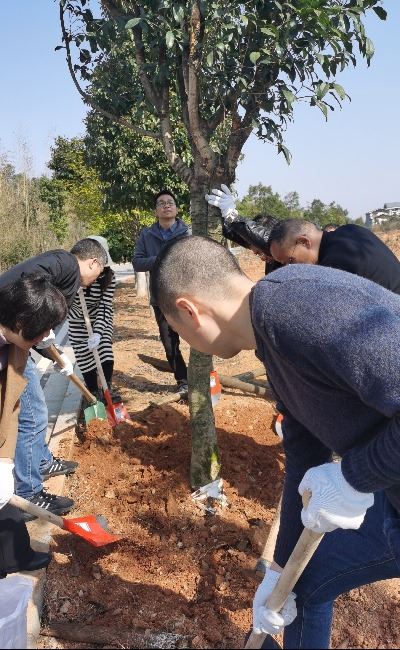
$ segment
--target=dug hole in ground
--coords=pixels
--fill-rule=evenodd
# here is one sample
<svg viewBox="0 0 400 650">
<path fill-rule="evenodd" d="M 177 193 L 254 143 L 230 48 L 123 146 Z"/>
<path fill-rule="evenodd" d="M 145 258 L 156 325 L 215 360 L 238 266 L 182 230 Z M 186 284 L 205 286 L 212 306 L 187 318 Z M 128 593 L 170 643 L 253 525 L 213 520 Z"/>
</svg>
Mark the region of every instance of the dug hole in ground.
<svg viewBox="0 0 400 650">
<path fill-rule="evenodd" d="M 133 284 L 127 283 L 119 286 L 115 301 L 115 380 L 134 423 L 119 425 L 112 436 L 104 425 L 91 430 L 92 438 L 78 431 L 73 458 L 80 463 L 78 472 L 66 483 L 66 493 L 76 501 L 75 516 L 91 513 L 105 515 L 112 532 L 123 535 L 125 539 L 114 546 L 96 549 L 61 531 L 55 531 L 52 551 L 54 558 L 48 569 L 42 627 L 60 622 L 110 629 L 114 639 L 102 647 L 130 647 L 121 642 L 121 630 L 142 630 L 144 639 L 154 632 L 167 632 L 190 637 L 191 648 L 242 648 L 245 633 L 250 629 L 252 599 L 258 583 L 254 569 L 269 529 L 281 491 L 284 460 L 280 441 L 271 429 L 274 407 L 261 398 L 232 390 L 225 391 L 214 410 L 222 461 L 222 472 L 226 494 L 230 505 L 215 516 L 206 515 L 191 499 L 188 478 L 191 448 L 187 404 L 170 404 L 149 407 L 150 402 L 175 391 L 173 375 L 159 371 L 139 359 L 138 352 L 165 359 L 155 320 L 151 317 L 146 299 L 137 299 Z M 398 648 L 400 644 L 399 608 L 400 604 L 400 584 L 396 579 L 355 590 L 339 598 L 335 607 L 332 648 Z M 214 359 L 220 373 L 234 375 L 259 366 L 253 352 L 244 352 L 229 361 Z M 258 279 L 263 275 L 263 264 L 251 253 L 244 252 L 239 256 L 242 267 L 251 278 Z M 40 648 L 83 648 L 93 646 L 42 636 L 39 643 Z M 400 254 L 400 233 L 385 237 L 396 253 Z M 181 347 L 187 360 L 189 348 L 184 342 Z"/>
</svg>

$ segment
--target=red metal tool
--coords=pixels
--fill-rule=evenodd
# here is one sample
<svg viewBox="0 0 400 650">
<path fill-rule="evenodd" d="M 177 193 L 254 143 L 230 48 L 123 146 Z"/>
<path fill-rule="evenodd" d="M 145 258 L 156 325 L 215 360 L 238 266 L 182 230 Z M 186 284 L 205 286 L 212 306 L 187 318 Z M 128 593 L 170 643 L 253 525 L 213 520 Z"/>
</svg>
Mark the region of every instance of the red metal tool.
<svg viewBox="0 0 400 650">
<path fill-rule="evenodd" d="M 56 526 L 82 538 L 93 546 L 100 547 L 120 540 L 123 537 L 109 533 L 103 526 L 105 522 L 104 518 L 93 515 L 88 515 L 77 517 L 65 518 L 54 514 L 14 494 L 10 499 L 9 503 L 29 514 L 45 520 Z"/>
</svg>

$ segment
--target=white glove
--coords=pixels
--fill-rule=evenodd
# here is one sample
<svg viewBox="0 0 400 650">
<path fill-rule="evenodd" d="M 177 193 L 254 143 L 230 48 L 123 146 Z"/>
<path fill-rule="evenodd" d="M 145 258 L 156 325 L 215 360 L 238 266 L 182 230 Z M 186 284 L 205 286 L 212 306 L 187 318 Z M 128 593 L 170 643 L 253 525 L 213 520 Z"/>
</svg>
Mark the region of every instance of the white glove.
<svg viewBox="0 0 400 650">
<path fill-rule="evenodd" d="M 275 635 L 281 633 L 284 627 L 291 624 L 297 616 L 297 610 L 295 600 L 296 596 L 292 591 L 289 595 L 284 605 L 279 613 L 272 611 L 265 606 L 267 600 L 271 594 L 278 581 L 281 574 L 271 569 L 268 569 L 254 596 L 253 605 L 253 630 L 257 635 L 261 633 Z"/>
<path fill-rule="evenodd" d="M 298 489 L 301 496 L 306 491 L 311 491 L 311 497 L 307 507 L 302 510 L 301 517 L 304 526 L 317 533 L 331 532 L 337 528 L 350 529 L 358 529 L 363 522 L 366 510 L 374 504 L 374 495 L 370 493 L 363 493 L 356 490 L 345 480 L 341 468 L 341 462 L 320 465 L 307 471 L 300 484 Z"/>
<path fill-rule="evenodd" d="M 100 334 L 96 333 L 94 333 L 88 338 L 87 345 L 87 346 L 89 350 L 97 349 L 98 346 L 100 342 L 101 338 Z"/>
<path fill-rule="evenodd" d="M 41 340 L 36 346 L 37 349 L 45 349 L 55 344 L 56 340 L 54 331 L 51 328 L 49 335 Z"/>
<path fill-rule="evenodd" d="M 217 189 L 212 189 L 210 195 L 206 194 L 205 197 L 206 201 L 211 205 L 220 208 L 223 218 L 229 222 L 234 220 L 238 217 L 238 213 L 235 206 L 235 202 L 232 194 L 227 186 L 221 183 L 221 190 Z"/>
<path fill-rule="evenodd" d="M 0 509 L 4 507 L 8 502 L 14 493 L 14 478 L 13 474 L 14 464 L 0 461 Z"/>
<path fill-rule="evenodd" d="M 60 355 L 62 360 L 64 364 L 64 366 L 62 369 L 57 363 L 53 363 L 53 368 L 62 375 L 67 376 L 71 375 L 73 372 L 73 365 L 71 361 L 65 352 Z"/>
</svg>

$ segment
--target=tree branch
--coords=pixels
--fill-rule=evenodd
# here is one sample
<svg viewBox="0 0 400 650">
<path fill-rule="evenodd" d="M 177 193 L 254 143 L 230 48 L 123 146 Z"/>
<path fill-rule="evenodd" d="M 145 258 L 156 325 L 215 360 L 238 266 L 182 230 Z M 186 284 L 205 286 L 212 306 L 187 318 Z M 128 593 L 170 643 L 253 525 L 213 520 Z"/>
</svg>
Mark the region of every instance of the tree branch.
<svg viewBox="0 0 400 650">
<path fill-rule="evenodd" d="M 189 54 L 188 63 L 188 87 L 187 91 L 188 103 L 188 112 L 191 131 L 194 143 L 202 159 L 206 164 L 209 171 L 213 168 L 215 155 L 210 146 L 205 132 L 206 128 L 199 115 L 199 93 L 198 76 L 201 60 L 201 53 L 199 49 L 202 27 L 201 23 L 202 19 L 198 1 L 194 0 L 192 4 L 192 9 L 190 23 Z"/>
<path fill-rule="evenodd" d="M 232 90 L 223 97 L 220 104 L 208 121 L 207 126 L 211 133 L 213 133 L 223 120 L 226 113 L 231 112 L 235 105 L 237 98 L 237 92 Z"/>
<path fill-rule="evenodd" d="M 137 127 L 124 117 L 119 117 L 102 108 L 95 102 L 93 100 L 91 96 L 83 90 L 78 81 L 73 67 L 70 46 L 70 37 L 66 29 L 64 18 L 64 11 L 60 2 L 59 9 L 60 22 L 63 38 L 66 48 L 66 58 L 69 71 L 74 84 L 78 92 L 82 97 L 85 103 L 89 105 L 95 110 L 115 123 L 125 127 L 140 135 L 154 139 L 160 140 L 160 134 Z"/>
<path fill-rule="evenodd" d="M 252 122 L 254 117 L 258 115 L 261 107 L 259 97 L 264 96 L 269 87 L 274 83 L 275 77 L 275 71 L 265 66 L 261 66 L 256 69 L 253 84 L 253 89 L 245 108 L 245 114 L 241 119 L 237 110 L 232 112 L 232 128 L 228 144 L 226 156 L 227 166 L 231 169 L 235 170 L 242 149 L 253 129 Z"/>
<path fill-rule="evenodd" d="M 171 166 L 178 175 L 189 185 L 193 179 L 193 174 L 189 166 L 184 163 L 180 156 L 176 153 L 171 130 L 169 115 L 165 115 L 160 118 L 160 125 L 163 145 L 166 156 Z"/>
</svg>

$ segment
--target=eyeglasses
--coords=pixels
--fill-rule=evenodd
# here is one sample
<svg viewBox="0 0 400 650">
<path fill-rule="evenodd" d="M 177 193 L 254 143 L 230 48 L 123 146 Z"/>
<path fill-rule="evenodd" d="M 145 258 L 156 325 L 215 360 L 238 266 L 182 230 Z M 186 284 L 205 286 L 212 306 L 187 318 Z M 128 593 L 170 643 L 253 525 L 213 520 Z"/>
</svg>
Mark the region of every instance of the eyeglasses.
<svg viewBox="0 0 400 650">
<path fill-rule="evenodd" d="M 173 207 L 175 206 L 175 202 L 173 201 L 157 201 L 156 206 L 159 207 Z"/>
<path fill-rule="evenodd" d="M 103 265 L 97 258 L 94 258 L 94 260 L 99 266 L 101 270 L 101 274 L 104 273 L 105 269 L 104 263 Z"/>
</svg>

